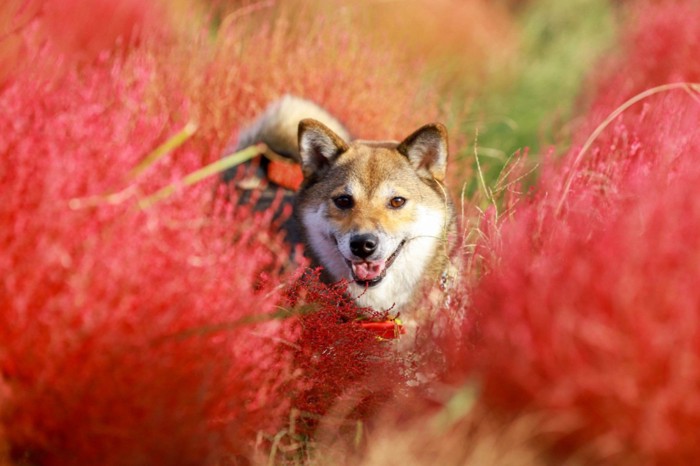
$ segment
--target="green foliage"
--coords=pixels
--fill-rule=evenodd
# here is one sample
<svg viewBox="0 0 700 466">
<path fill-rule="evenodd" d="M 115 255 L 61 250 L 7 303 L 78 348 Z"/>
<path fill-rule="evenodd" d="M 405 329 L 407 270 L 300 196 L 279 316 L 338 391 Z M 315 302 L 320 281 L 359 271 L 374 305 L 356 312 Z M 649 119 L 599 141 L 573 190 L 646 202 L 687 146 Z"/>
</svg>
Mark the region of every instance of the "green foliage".
<svg viewBox="0 0 700 466">
<path fill-rule="evenodd" d="M 554 0 L 541 0 L 527 4 L 517 15 L 517 23 L 520 28 L 520 45 L 517 55 L 507 67 L 491 76 L 488 83 L 477 92 L 474 108 L 478 119 L 467 122 L 463 127 L 464 133 L 473 141 L 478 138 L 478 153 L 487 183 L 492 185 L 513 153 L 528 147 L 532 161 L 537 162 L 554 143 L 560 152 L 567 147 L 570 123 L 575 116 L 577 99 L 580 99 L 580 90 L 585 74 L 594 66 L 600 55 L 610 47 L 616 36 L 614 9 L 607 0 L 573 0 L 565 2 Z M 474 147 L 467 147 L 457 157 L 474 162 Z M 476 182 L 472 181 L 467 188 L 470 193 L 476 189 Z"/>
</svg>

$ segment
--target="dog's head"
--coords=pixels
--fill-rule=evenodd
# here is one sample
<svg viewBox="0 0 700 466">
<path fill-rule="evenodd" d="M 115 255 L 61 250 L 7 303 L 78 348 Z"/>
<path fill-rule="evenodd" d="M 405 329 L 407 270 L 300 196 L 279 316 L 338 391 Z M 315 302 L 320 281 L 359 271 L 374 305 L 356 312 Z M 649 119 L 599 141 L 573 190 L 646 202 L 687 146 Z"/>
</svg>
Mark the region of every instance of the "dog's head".
<svg viewBox="0 0 700 466">
<path fill-rule="evenodd" d="M 297 199 L 297 214 L 305 231 L 311 254 L 335 280 L 347 279 L 358 296 L 364 296 L 360 303 L 374 308 L 398 306 L 409 299 L 415 286 L 434 256 L 451 216 L 450 206 L 443 187 L 447 162 L 447 131 L 441 124 L 425 125 L 400 142 L 345 141 L 317 120 L 302 120 L 299 126 L 299 146 L 304 182 Z"/>
</svg>

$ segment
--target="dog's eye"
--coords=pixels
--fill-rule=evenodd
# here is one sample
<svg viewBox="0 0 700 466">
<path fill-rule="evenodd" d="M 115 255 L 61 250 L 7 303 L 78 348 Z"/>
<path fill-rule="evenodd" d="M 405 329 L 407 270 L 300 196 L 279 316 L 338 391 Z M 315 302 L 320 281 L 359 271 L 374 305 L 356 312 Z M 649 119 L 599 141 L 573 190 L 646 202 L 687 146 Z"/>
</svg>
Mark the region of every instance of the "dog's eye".
<svg viewBox="0 0 700 466">
<path fill-rule="evenodd" d="M 352 208 L 354 205 L 354 201 L 352 197 L 348 195 L 341 195 L 334 198 L 333 201 L 336 206 L 337 207 L 342 210 L 346 210 Z"/>
<path fill-rule="evenodd" d="M 398 197 L 395 197 L 390 200 L 390 204 L 391 208 L 397 209 L 402 207 L 406 202 L 406 199 L 402 197 L 396 196 Z"/>
</svg>

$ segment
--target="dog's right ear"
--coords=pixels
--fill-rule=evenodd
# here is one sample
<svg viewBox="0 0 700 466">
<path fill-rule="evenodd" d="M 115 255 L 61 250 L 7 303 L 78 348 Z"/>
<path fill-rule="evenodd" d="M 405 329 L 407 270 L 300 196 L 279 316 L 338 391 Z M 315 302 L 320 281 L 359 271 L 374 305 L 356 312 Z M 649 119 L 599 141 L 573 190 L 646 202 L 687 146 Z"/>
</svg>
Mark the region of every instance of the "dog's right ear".
<svg viewBox="0 0 700 466">
<path fill-rule="evenodd" d="M 305 179 L 326 169 L 339 155 L 348 150 L 348 145 L 344 140 L 323 124 L 316 120 L 312 119 L 305 119 L 299 122 L 298 135 L 298 143 L 302 169 Z"/>
<path fill-rule="evenodd" d="M 397 146 L 397 150 L 408 158 L 410 162 L 419 175 L 432 178 L 438 181 L 443 181 L 446 174 L 446 170 L 448 154 L 447 130 L 444 125 L 437 123 L 425 125 L 413 133 Z"/>
</svg>

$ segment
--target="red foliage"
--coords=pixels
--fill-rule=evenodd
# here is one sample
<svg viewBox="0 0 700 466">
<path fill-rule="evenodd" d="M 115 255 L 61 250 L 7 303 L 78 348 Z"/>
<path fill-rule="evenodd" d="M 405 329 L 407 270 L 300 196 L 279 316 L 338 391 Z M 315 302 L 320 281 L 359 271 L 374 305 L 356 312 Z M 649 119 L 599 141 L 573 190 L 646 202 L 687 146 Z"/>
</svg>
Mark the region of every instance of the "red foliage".
<svg viewBox="0 0 700 466">
<path fill-rule="evenodd" d="M 700 86 L 683 88 L 681 83 L 700 83 L 700 67 L 694 58 L 700 53 L 700 5 L 693 1 L 667 0 L 642 0 L 628 5 L 633 19 L 626 24 L 622 36 L 621 51 L 611 55 L 597 71 L 591 74 L 592 101 L 590 109 L 575 135 L 575 147 L 564 162 L 564 170 L 571 172 L 574 190 L 598 189 L 615 192 L 626 184 L 622 180 L 631 172 L 669 170 L 683 154 L 694 152 L 700 142 L 692 116 L 700 99 Z M 584 147 L 586 141 L 614 111 L 625 110 L 605 128 L 591 147 Z M 643 93 L 668 84 L 677 86 L 646 97 L 626 107 L 621 107 Z M 574 153 L 581 150 L 588 151 L 579 155 Z"/>
<path fill-rule="evenodd" d="M 595 126 L 628 99 L 653 87 L 669 83 L 686 82 L 700 82 L 700 64 L 696 58 L 700 53 L 700 5 L 696 2 L 685 0 L 640 0 L 631 2 L 623 7 L 623 11 L 630 20 L 624 24 L 621 36 L 620 50 L 603 62 L 598 71 L 591 73 L 591 84 L 593 95 L 593 102 L 586 122 Z M 641 113 L 641 106 L 631 108 L 629 113 Z M 586 136 L 594 128 L 588 127 L 580 135 Z"/>
<path fill-rule="evenodd" d="M 279 388 L 289 386 L 291 355 L 274 341 L 292 340 L 294 335 L 286 323 L 245 324 L 250 317 L 274 312 L 275 278 L 261 286 L 260 273 L 276 276 L 288 261 L 279 236 L 268 233 L 270 216 L 254 216 L 244 208 L 232 211 L 216 202 L 212 210 L 211 187 L 189 189 L 146 211 L 138 209 L 135 199 L 202 165 L 200 160 L 217 156 L 200 154 L 190 144 L 140 179 L 133 179 L 128 171 L 184 124 L 153 108 L 148 94 L 153 74 L 150 63 L 137 57 L 123 66 L 105 62 L 77 70 L 57 68 L 44 75 L 53 57 L 44 51 L 35 56 L 42 64 L 9 81 L 0 96 L 1 159 L 0 268 L 3 272 L 0 296 L 0 378 L 3 382 L 0 443 L 9 443 L 13 457 L 39 464 L 213 464 L 225 457 L 247 456 L 259 431 L 276 432 L 290 407 Z"/>
<path fill-rule="evenodd" d="M 597 211 L 585 196 L 571 201 L 572 210 L 559 220 L 553 215 L 554 205 L 544 202 L 522 209 L 514 221 L 501 226 L 499 263 L 478 287 L 474 298 L 483 346 L 475 361 L 479 376 L 483 378 L 485 400 L 502 408 L 543 410 L 556 439 L 572 441 L 572 450 L 588 446 L 599 458 L 632 458 L 639 456 L 660 464 L 688 462 L 699 453 L 693 433 L 700 422 L 700 364 L 700 321 L 697 315 L 700 299 L 696 284 L 699 271 L 697 230 L 700 226 L 700 210 L 692 200 L 697 190 L 700 173 L 691 163 L 682 163 L 683 172 L 672 175 L 633 180 L 639 184 L 626 190 L 629 197 L 607 207 L 605 212 Z"/>
<path fill-rule="evenodd" d="M 514 215 L 495 226 L 486 220 L 487 239 L 481 244 L 488 271 L 473 292 L 474 305 L 466 330 L 475 338 L 479 349 L 464 360 L 466 370 L 482 382 L 484 402 L 506 414 L 536 412 L 541 416 L 544 441 L 553 442 L 560 455 L 580 455 L 597 464 L 693 464 L 700 452 L 694 434 L 700 425 L 700 292 L 696 284 L 700 271 L 700 209 L 694 199 L 699 195 L 700 171 L 695 159 L 700 152 L 700 104 L 696 97 L 678 90 L 651 98 L 618 119 L 582 155 L 578 146 L 570 151 L 562 165 L 546 167 L 531 199 L 521 202 Z M 644 11 L 637 41 L 642 45 L 661 38 L 673 54 L 696 45 L 700 24 L 685 4 L 669 3 Z M 664 56 L 649 54 L 643 46 L 623 60 L 629 64 L 651 59 L 645 70 L 663 70 L 664 79 L 691 79 L 696 62 L 681 60 L 660 63 Z M 627 97 L 624 85 L 615 93 L 606 83 L 595 108 L 613 109 Z M 598 111 L 591 112 L 581 135 L 581 142 L 601 120 Z M 640 79 L 640 86 L 657 83 Z M 669 18 L 677 19 L 671 28 Z"/>
<path fill-rule="evenodd" d="M 290 405 L 279 389 L 289 382 L 290 355 L 273 342 L 295 338 L 289 326 L 278 323 L 244 325 L 248 318 L 274 312 L 274 280 L 261 288 L 260 273 L 275 274 L 288 262 L 278 235 L 264 234 L 270 219 L 212 202 L 210 187 L 189 189 L 145 212 L 136 207 L 135 196 L 168 182 L 172 174 L 157 170 L 141 182 L 128 180 L 127 172 L 167 134 L 179 129 L 163 115 L 151 111 L 141 97 L 147 79 L 124 84 L 125 71 L 107 66 L 47 79 L 37 76 L 12 82 L 2 94 L 0 155 L 3 160 L 0 215 L 2 290 L 0 298 L 0 373 L 7 390 L 3 390 L 2 431 L 15 456 L 42 464 L 211 464 L 226 456 L 247 455 L 258 431 L 276 432 Z M 201 156 L 186 147 L 177 153 L 181 169 L 198 165 Z M 98 197 L 130 185 L 119 197 Z"/>
<path fill-rule="evenodd" d="M 48 40 L 57 50 L 71 57 L 90 60 L 96 58 L 101 52 L 123 46 L 133 46 L 147 30 L 151 36 L 157 30 L 165 30 L 167 24 L 159 1 L 144 2 L 137 0 L 121 0 L 117 2 L 108 0 L 28 0 L 24 8 L 30 9 L 36 8 L 41 19 L 41 23 Z"/>
<path fill-rule="evenodd" d="M 302 420 L 299 432 L 306 435 L 314 433 L 322 417 L 324 430 L 316 435 L 329 435 L 329 430 L 347 428 L 354 429 L 356 420 L 368 421 L 386 401 L 398 396 L 405 381 L 402 373 L 403 363 L 394 352 L 396 341 L 378 338 L 375 331 L 363 327 L 357 323 L 358 315 L 368 315 L 374 320 L 384 320 L 386 313 L 374 313 L 367 309 L 359 309 L 344 293 L 345 285 L 341 283 L 330 286 L 321 283 L 317 273 L 306 275 L 287 291 L 289 306 L 299 306 L 302 301 L 309 307 L 299 318 L 300 335 L 295 353 L 295 364 L 302 372 L 300 390 L 294 397 L 294 405 L 299 411 Z"/>
</svg>

